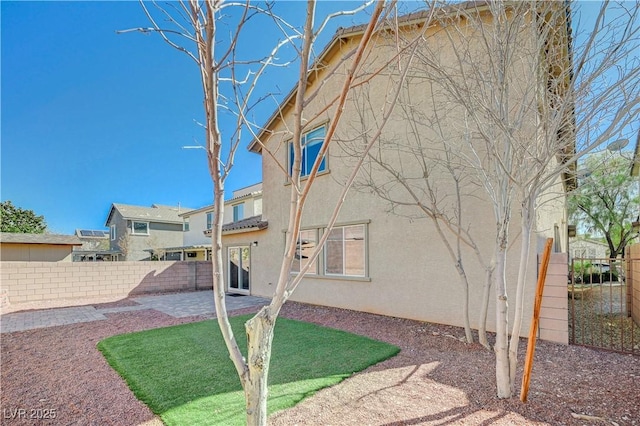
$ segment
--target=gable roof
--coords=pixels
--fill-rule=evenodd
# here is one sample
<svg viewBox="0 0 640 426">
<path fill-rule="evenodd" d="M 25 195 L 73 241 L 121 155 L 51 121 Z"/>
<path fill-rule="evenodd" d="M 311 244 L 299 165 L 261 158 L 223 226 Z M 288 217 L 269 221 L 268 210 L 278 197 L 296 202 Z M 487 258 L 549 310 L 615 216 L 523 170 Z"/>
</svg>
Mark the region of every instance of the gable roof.
<svg viewBox="0 0 640 426">
<path fill-rule="evenodd" d="M 38 234 L 14 233 L 0 232 L 0 243 L 27 244 L 36 244 L 59 245 L 65 245 L 82 246 L 82 241 L 77 236 L 73 235 L 49 234 Z"/>
<path fill-rule="evenodd" d="M 154 204 L 150 207 L 136 206 L 117 203 L 113 203 L 104 226 L 108 226 L 111 220 L 115 211 L 118 211 L 123 218 L 127 220 L 139 220 L 149 222 L 155 222 L 180 224 L 184 222 L 180 215 L 193 209 L 177 206 L 166 206 Z"/>
</svg>

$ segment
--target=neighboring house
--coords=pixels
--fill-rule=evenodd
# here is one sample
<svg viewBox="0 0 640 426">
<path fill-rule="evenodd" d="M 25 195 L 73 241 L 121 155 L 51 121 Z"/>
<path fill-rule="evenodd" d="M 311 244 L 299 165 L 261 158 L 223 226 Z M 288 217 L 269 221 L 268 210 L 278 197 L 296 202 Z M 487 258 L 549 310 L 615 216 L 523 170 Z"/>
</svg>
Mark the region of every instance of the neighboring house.
<svg viewBox="0 0 640 426">
<path fill-rule="evenodd" d="M 73 261 L 110 261 L 117 260 L 120 255 L 120 252 L 116 250 L 112 251 L 110 248 L 110 231 L 106 230 L 97 230 L 77 229 L 75 233 L 82 243 L 82 247 L 74 247 L 73 256 Z"/>
<path fill-rule="evenodd" d="M 572 259 L 579 258 L 587 258 L 604 259 L 608 257 L 609 248 L 608 244 L 582 236 L 578 236 L 570 239 L 569 244 L 570 255 Z"/>
<path fill-rule="evenodd" d="M 78 237 L 74 235 L 40 234 L 12 233 L 0 233 L 0 261 L 27 261 L 50 262 L 71 262 L 73 247 L 79 247 L 83 245 Z"/>
<path fill-rule="evenodd" d="M 137 206 L 114 203 L 110 210 L 105 224 L 109 229 L 110 250 L 121 252 L 120 260 L 150 260 L 164 255 L 163 247 L 182 245 L 183 229 L 183 220 L 180 214 L 192 210 L 187 208 L 158 205 L 154 204 L 150 207 Z"/>
<path fill-rule="evenodd" d="M 429 219 L 413 220 L 389 213 L 388 203 L 370 193 L 351 190 L 322 253 L 291 298 L 296 301 L 462 326 L 461 307 L 463 295 L 453 263 Z M 281 166 L 290 164 L 291 120 L 295 95 L 295 88 L 275 111 L 258 136 L 249 146 L 250 151 L 261 154 L 264 196 L 260 221 L 268 226 L 252 223 L 249 228 L 223 234 L 223 252 L 228 290 L 248 292 L 260 296 L 272 296 L 278 277 L 283 254 L 290 204 L 290 186 Z M 314 161 L 332 115 L 332 107 L 326 108 L 326 99 L 331 99 L 340 91 L 342 70 L 323 81 L 330 69 L 348 66 L 349 56 L 362 34 L 362 27 L 340 29 L 317 59 L 318 67 L 312 72 L 318 77 L 309 84 L 309 93 L 320 90 L 309 102 L 303 114 L 311 120 L 305 127 L 303 153 L 305 160 L 302 172 L 303 177 Z M 325 229 L 351 167 L 340 146 L 335 144 L 330 148 L 310 193 L 304 210 L 300 244 L 294 271 L 307 261 L 307 255 L 316 245 Z M 537 254 L 547 236 L 559 239 L 556 249 L 566 251 L 567 227 L 565 200 L 561 199 L 552 206 L 538 212 L 538 228 L 532 243 L 524 309 L 532 309 L 537 267 Z M 483 252 L 491 257 L 495 239 L 495 221 L 491 205 L 479 190 L 476 204 L 466 212 Z M 470 294 L 471 312 L 477 312 L 481 300 L 485 270 L 476 265 L 473 253 L 467 252 L 466 271 L 471 284 Z M 518 260 L 519 216 L 514 210 L 511 248 L 507 276 L 509 295 L 515 295 Z M 353 131 L 361 122 L 361 116 L 352 108 L 346 108 L 337 130 L 344 140 L 360 140 Z M 384 130 L 390 135 L 403 135 L 409 128 L 401 119 L 391 119 Z M 375 60 L 383 61 L 395 54 L 394 45 L 376 45 Z M 429 90 L 426 84 L 423 90 L 415 90 L 414 101 L 418 103 L 423 95 L 428 102 Z M 434 30 L 425 39 L 428 43 L 445 36 Z M 371 96 L 385 94 L 375 90 L 377 76 L 369 84 Z M 415 21 L 401 20 L 402 25 L 413 24 L 427 15 L 410 15 Z M 488 328 L 493 328 L 495 316 L 491 302 Z M 382 105 L 386 100 L 373 98 L 368 101 L 373 105 Z M 564 184 L 559 179 L 554 191 L 562 190 Z M 478 315 L 472 315 L 472 326 L 477 327 Z M 264 145 L 272 154 L 262 155 Z"/>
<path fill-rule="evenodd" d="M 165 259 L 170 260 L 209 260 L 211 251 L 211 229 L 213 221 L 213 204 L 201 208 L 189 211 L 181 214 L 184 230 L 182 244 L 178 246 L 165 247 Z M 262 205 L 262 183 L 258 183 L 233 191 L 232 197 L 225 202 L 223 225 L 223 233 L 240 232 L 246 229 L 251 229 L 253 225 L 258 226 L 263 226 L 261 221 Z"/>
</svg>

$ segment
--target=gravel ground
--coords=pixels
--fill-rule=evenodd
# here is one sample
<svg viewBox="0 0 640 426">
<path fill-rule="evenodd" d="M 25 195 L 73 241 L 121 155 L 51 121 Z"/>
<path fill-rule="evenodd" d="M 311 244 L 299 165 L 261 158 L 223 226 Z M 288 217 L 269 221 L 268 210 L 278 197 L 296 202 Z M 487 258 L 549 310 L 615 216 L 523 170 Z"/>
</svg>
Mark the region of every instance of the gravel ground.
<svg viewBox="0 0 640 426">
<path fill-rule="evenodd" d="M 540 341 L 537 346 L 528 403 L 522 404 L 517 397 L 506 400 L 495 399 L 494 360 L 493 354 L 479 345 L 467 345 L 460 341 L 464 331 L 457 328 L 330 308 L 288 302 L 281 315 L 346 330 L 398 345 L 402 350 L 398 356 L 372 367 L 333 387 L 321 391 L 291 409 L 273 415 L 269 420 L 272 425 L 464 425 L 584 425 L 589 424 L 640 425 L 640 358 L 574 346 L 562 346 Z M 153 310 L 108 314 L 108 320 L 12 333 L 1 334 L 1 390 L 2 424 L 127 425 L 160 424 L 150 411 L 134 397 L 120 378 L 107 364 L 96 348 L 97 341 L 112 335 L 200 320 L 205 317 L 174 318 Z M 524 357 L 526 344 L 523 340 L 520 359 Z"/>
</svg>

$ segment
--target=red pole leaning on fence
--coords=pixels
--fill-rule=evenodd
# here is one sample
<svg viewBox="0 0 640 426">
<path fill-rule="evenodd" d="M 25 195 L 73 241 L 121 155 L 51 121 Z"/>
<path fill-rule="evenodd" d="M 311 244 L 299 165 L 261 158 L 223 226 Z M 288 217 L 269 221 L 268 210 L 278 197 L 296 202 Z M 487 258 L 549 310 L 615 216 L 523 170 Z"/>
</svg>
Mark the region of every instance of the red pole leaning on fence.
<svg viewBox="0 0 640 426">
<path fill-rule="evenodd" d="M 535 351 L 536 337 L 538 327 L 541 304 L 545 281 L 550 258 L 551 249 L 553 242 L 553 238 L 548 238 L 544 250 L 538 278 L 534 306 L 533 318 L 531 323 L 528 343 L 524 367 L 523 378 L 520 396 L 521 402 L 526 402 L 528 393 L 530 378 L 533 362 L 533 356 Z"/>
</svg>

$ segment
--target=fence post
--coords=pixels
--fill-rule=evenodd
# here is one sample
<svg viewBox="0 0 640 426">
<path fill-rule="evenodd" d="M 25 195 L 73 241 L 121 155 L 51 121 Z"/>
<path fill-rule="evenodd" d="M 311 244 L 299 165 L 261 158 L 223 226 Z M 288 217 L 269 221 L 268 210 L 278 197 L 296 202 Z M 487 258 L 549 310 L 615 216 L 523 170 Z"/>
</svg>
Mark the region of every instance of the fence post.
<svg viewBox="0 0 640 426">
<path fill-rule="evenodd" d="M 526 402 L 528 393 L 530 378 L 530 374 L 532 369 L 533 357 L 535 350 L 537 328 L 538 328 L 539 317 L 545 281 L 550 257 L 551 249 L 553 242 L 553 238 L 547 238 L 539 273 L 535 297 L 533 317 L 530 328 L 528 345 L 525 360 L 522 386 L 521 391 L 520 398 L 522 402 Z"/>
</svg>

